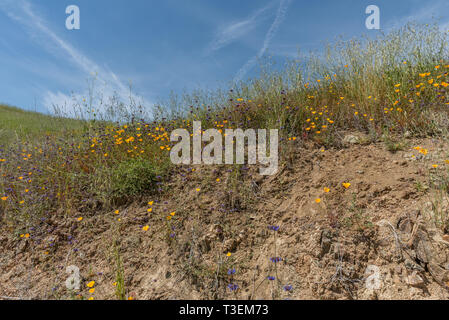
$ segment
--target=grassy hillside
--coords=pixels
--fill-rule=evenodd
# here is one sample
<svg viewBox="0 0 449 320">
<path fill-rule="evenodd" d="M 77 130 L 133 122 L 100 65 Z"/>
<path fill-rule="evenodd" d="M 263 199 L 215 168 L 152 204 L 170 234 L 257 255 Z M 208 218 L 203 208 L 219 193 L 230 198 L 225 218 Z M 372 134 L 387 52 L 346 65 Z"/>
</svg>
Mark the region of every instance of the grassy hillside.
<svg viewBox="0 0 449 320">
<path fill-rule="evenodd" d="M 440 31 L 437 26 L 408 25 L 376 39 L 356 39 L 329 45 L 322 55 L 311 55 L 303 69 L 304 62 L 290 61 L 282 68 L 272 68 L 270 64 L 263 65 L 259 77 L 235 84 L 227 91 L 197 92 L 170 100 L 151 121 L 140 120 L 140 114 L 135 114 L 128 123 L 86 122 L 58 119 L 5 107 L 0 117 L 8 146 L 0 149 L 0 243 L 12 253 L 20 252 L 18 261 L 38 261 L 50 274 L 53 264 L 65 265 L 67 259 L 79 260 L 87 280 L 104 273 L 110 286 L 94 294 L 122 299 L 131 294 L 125 288 L 132 285 L 145 297 L 157 299 L 173 297 L 172 287 L 179 289 L 176 298 L 208 298 L 258 297 L 258 288 L 265 288 L 262 298 L 286 298 L 292 293 L 287 278 L 310 292 L 309 298 L 354 298 L 366 268 L 381 259 L 392 268 L 383 273 L 406 275 L 409 284 L 422 286 L 422 278 L 415 270 L 429 270 L 433 279 L 431 292 L 439 294 L 449 280 L 448 261 L 438 256 L 422 256 L 424 246 L 449 246 L 449 156 L 447 145 L 449 122 L 449 55 L 448 34 Z M 279 129 L 279 173 L 270 177 L 257 176 L 257 166 L 173 166 L 170 160 L 170 134 L 174 129 L 185 128 L 191 133 L 194 120 L 202 121 L 202 129 Z M 36 294 L 69 296 L 64 289 L 52 291 L 46 277 Z M 426 216 L 411 211 L 426 202 Z M 398 269 L 394 262 L 398 250 L 405 266 Z M 285 267 L 285 278 L 280 282 L 278 274 L 280 264 Z M 155 291 L 166 280 L 167 290 Z M 92 266 L 108 266 L 93 273 Z M 305 281 L 309 273 L 320 277 Z M 89 107 L 91 115 L 103 112 Z M 90 294 L 86 291 L 76 297 L 87 298 Z M 2 274 L 15 275 L 11 267 Z M 139 271 L 151 269 L 147 278 Z M 433 237 L 425 236 L 431 227 Z M 406 267 L 416 272 L 407 275 Z M 0 283 L 9 283 L 6 275 Z M 132 270 L 125 275 L 125 265 Z M 385 298 L 399 294 L 389 292 Z"/>
<path fill-rule="evenodd" d="M 440 31 L 437 26 L 409 25 L 377 39 L 358 39 L 329 45 L 324 56 L 310 56 L 306 70 L 300 68 L 302 63 L 291 61 L 282 69 L 270 69 L 269 65 L 262 66 L 260 77 L 238 83 L 229 92 L 195 93 L 174 100 L 177 105 L 168 105 L 150 122 L 134 120 L 124 126 L 106 122 L 81 122 L 35 114 L 3 106 L 0 121 L 7 142 L 17 135 L 22 138 L 0 153 L 0 169 L 8 179 L 0 180 L 0 193 L 6 201 L 0 201 L 0 206 L 6 213 L 6 221 L 12 229 L 20 228 L 39 217 L 38 213 L 61 209 L 72 210 L 88 203 L 94 203 L 96 208 L 111 209 L 118 204 L 129 203 L 149 194 L 164 192 L 163 179 L 170 176 L 171 164 L 169 157 L 171 148 L 170 133 L 175 128 L 191 129 L 193 120 L 201 120 L 203 129 L 214 128 L 222 130 L 229 128 L 279 128 L 281 164 L 287 162 L 296 144 L 310 141 L 327 148 L 339 148 L 342 130 L 356 130 L 366 133 L 372 142 L 382 137 L 394 150 L 401 146 L 400 138 L 404 135 L 427 136 L 446 135 L 448 130 L 449 80 L 448 34 Z M 22 174 L 32 172 L 33 178 L 28 186 L 24 183 Z M 102 110 L 91 110 L 93 114 L 100 114 Z M 16 172 L 19 165 L 22 172 Z"/>
<path fill-rule="evenodd" d="M 0 145 L 8 144 L 17 139 L 33 140 L 40 139 L 46 135 L 49 135 L 61 133 L 66 130 L 79 130 L 83 128 L 83 123 L 80 121 L 69 119 L 54 117 L 20 109 L 15 107 L 0 104 Z"/>
</svg>

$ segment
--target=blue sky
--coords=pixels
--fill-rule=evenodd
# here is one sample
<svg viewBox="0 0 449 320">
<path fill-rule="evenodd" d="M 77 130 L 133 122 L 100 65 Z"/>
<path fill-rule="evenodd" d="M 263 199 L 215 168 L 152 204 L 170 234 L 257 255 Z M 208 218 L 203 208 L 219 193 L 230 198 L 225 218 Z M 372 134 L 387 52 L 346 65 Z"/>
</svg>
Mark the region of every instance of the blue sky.
<svg viewBox="0 0 449 320">
<path fill-rule="evenodd" d="M 444 0 L 427 1 L 411 0 L 343 0 L 339 1 L 331 0 L 310 1 L 300 0 L 159 0 L 47 0 L 43 1 L 21 0 L 0 0 L 0 101 L 26 109 L 47 112 L 53 104 L 69 104 L 72 91 L 78 98 L 88 95 L 86 79 L 94 72 L 98 73 L 98 84 L 107 95 L 115 91 L 125 100 L 128 94 L 129 82 L 145 104 L 150 106 L 167 98 L 170 92 L 190 91 L 196 88 L 212 89 L 225 86 L 234 80 L 250 77 L 255 73 L 257 57 L 271 55 L 277 58 L 295 57 L 299 48 L 304 52 L 319 49 L 323 41 L 331 40 L 341 35 L 345 38 L 366 34 L 372 35 L 380 31 L 365 29 L 365 10 L 368 5 L 378 5 L 381 11 L 381 30 L 386 31 L 409 21 L 432 22 L 433 18 L 438 20 L 443 29 L 449 27 L 449 2 Z M 81 30 L 67 30 L 65 24 L 66 17 L 65 8 L 70 5 L 78 5 L 81 16 Z"/>
</svg>

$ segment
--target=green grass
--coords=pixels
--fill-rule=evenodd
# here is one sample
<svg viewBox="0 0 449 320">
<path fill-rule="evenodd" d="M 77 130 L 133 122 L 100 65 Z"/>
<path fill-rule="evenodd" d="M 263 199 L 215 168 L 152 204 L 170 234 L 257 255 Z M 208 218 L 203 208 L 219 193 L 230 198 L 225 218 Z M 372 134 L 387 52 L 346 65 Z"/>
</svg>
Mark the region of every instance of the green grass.
<svg viewBox="0 0 449 320">
<path fill-rule="evenodd" d="M 35 112 L 27 111 L 14 107 L 0 104 L 0 145 L 7 145 L 16 140 L 33 140 L 40 139 L 45 136 L 57 134 L 69 130 L 69 131 L 82 130 L 85 124 L 83 121 L 51 116 Z"/>
<path fill-rule="evenodd" d="M 141 121 L 140 105 L 125 105 L 114 100 L 108 105 L 91 105 L 84 99 L 76 104 L 91 120 L 81 121 L 51 117 L 4 106 L 0 115 L 0 145 L 9 144 L 9 148 L 0 151 L 0 200 L 0 217 L 3 211 L 4 222 L 12 230 L 22 226 L 26 227 L 41 213 L 78 211 L 82 208 L 109 210 L 115 205 L 113 198 L 119 196 L 130 202 L 152 192 L 162 192 L 163 179 L 170 175 L 170 134 L 174 129 L 185 128 L 191 131 L 193 120 L 201 121 L 203 131 L 209 128 L 226 129 L 279 129 L 281 165 L 290 152 L 296 153 L 294 141 L 313 141 L 318 146 L 339 147 L 339 131 L 360 131 L 370 135 L 373 141 L 384 136 L 387 149 L 393 152 L 405 147 L 401 136 L 408 132 L 408 136 L 447 136 L 449 125 L 449 33 L 439 31 L 438 26 L 410 24 L 374 39 L 356 39 L 349 41 L 339 41 L 326 47 L 323 54 L 311 54 L 307 61 L 289 61 L 282 67 L 275 66 L 269 61 L 262 65 L 258 76 L 230 86 L 232 90 L 198 91 L 178 97 L 174 96 L 154 111 L 153 121 Z M 99 120 L 121 120 L 121 124 Z"/>
</svg>

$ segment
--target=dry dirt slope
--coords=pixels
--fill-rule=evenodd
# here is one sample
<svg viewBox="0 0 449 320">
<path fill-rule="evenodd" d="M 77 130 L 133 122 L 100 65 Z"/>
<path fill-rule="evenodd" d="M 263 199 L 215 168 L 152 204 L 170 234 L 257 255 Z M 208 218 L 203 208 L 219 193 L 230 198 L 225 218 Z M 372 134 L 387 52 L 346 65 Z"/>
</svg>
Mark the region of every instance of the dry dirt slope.
<svg viewBox="0 0 449 320">
<path fill-rule="evenodd" d="M 2 231 L 0 239 L 0 296 L 13 298 L 52 299 L 116 299 L 118 291 L 123 293 L 122 297 L 141 299 L 449 299 L 449 238 L 444 229 L 435 224 L 435 212 L 448 212 L 447 197 L 437 197 L 432 190 L 429 178 L 447 172 L 448 151 L 445 144 L 435 140 L 409 140 L 404 150 L 393 153 L 387 151 L 383 143 L 362 145 L 356 143 L 340 150 L 325 150 L 297 144 L 293 155 L 275 177 L 261 178 L 255 168 L 206 167 L 180 168 L 166 187 L 165 195 L 107 214 L 93 212 L 55 213 L 53 219 L 43 221 L 29 238 L 14 237 Z M 66 267 L 72 265 L 79 267 L 82 279 L 81 288 L 76 294 L 65 289 Z M 95 293 L 89 293 L 86 284 L 95 280 Z M 428 149 L 427 156 L 417 151 L 416 146 Z M 230 291 L 229 284 L 237 284 L 238 290 Z M 341 183 L 351 183 L 346 189 Z"/>
</svg>

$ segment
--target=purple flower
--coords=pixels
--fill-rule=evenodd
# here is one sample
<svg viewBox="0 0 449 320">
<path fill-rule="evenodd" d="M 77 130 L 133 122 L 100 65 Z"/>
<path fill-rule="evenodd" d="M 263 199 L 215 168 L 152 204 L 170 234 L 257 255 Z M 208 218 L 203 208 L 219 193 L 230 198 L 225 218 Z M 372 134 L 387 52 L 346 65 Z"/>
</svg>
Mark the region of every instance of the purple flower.
<svg viewBox="0 0 449 320">
<path fill-rule="evenodd" d="M 283 291 L 287 291 L 290 292 L 292 289 L 292 285 L 285 285 L 283 289 L 285 290 Z"/>
<path fill-rule="evenodd" d="M 239 288 L 237 284 L 234 284 L 232 283 L 227 286 L 230 290 L 231 291 L 235 291 Z"/>
<path fill-rule="evenodd" d="M 235 268 L 233 269 L 229 269 L 227 273 L 229 274 L 227 275 L 234 275 L 236 273 L 236 269 Z"/>
</svg>

